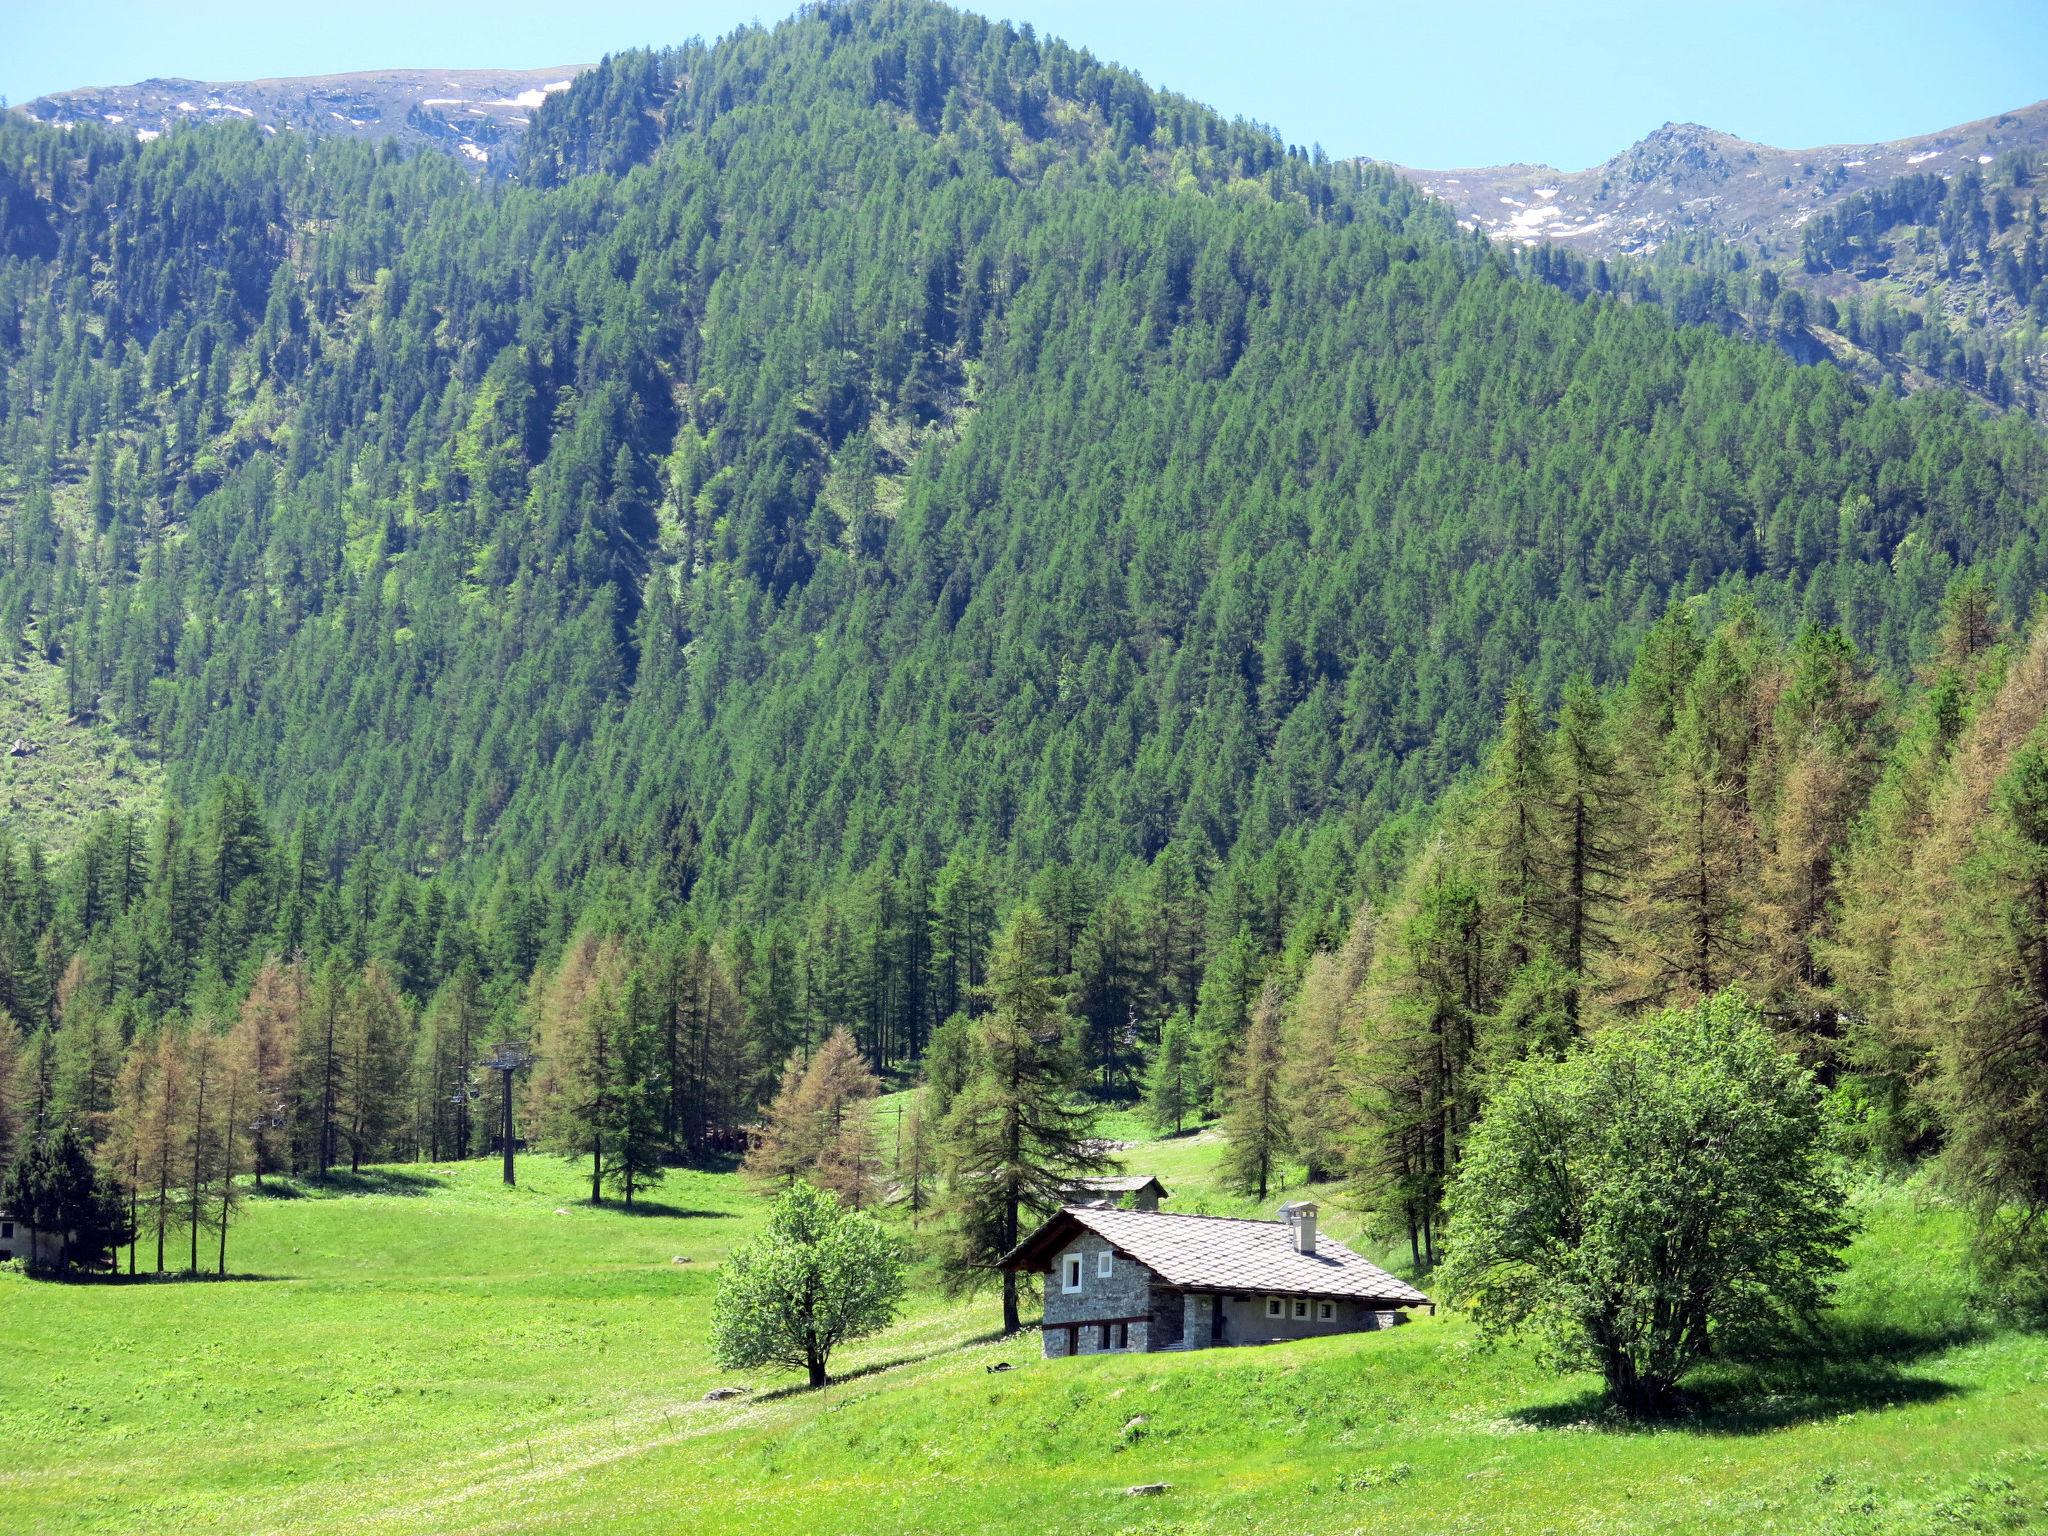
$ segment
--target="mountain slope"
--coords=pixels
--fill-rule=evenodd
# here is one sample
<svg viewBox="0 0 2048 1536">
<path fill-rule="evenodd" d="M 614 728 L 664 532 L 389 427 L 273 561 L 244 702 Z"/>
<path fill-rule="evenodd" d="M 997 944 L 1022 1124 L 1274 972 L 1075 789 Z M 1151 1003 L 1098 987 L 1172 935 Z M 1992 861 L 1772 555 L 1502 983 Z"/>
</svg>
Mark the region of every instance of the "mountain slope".
<svg viewBox="0 0 2048 1536">
<path fill-rule="evenodd" d="M 621 866 L 642 898 L 775 915 L 847 890 L 865 875 L 980 849 L 1015 884 L 1051 863 L 1118 878 L 1174 847 L 1191 859 L 1293 860 L 1318 827 L 1342 848 L 1472 760 L 1514 678 L 1619 673 L 1644 625 L 1680 594 L 1750 595 L 1780 619 L 1836 619 L 1896 668 L 1916 658 L 1956 562 L 1988 560 L 2014 599 L 2039 582 L 2044 450 L 2019 423 L 1982 424 L 1951 401 L 1871 398 L 1833 371 L 1524 279 L 1391 175 L 1320 163 L 1060 45 L 931 5 L 838 5 L 712 46 L 616 58 L 543 106 L 528 142 L 533 186 L 498 195 L 431 155 L 391 164 L 356 143 L 283 141 L 249 124 L 201 128 L 146 145 L 92 129 L 0 131 L 0 165 L 29 205 L 19 259 L 0 267 L 10 551 L 0 617 L 71 666 L 124 729 L 162 745 L 179 793 L 229 771 L 318 825 L 337 859 L 374 844 L 421 868 L 536 871 L 569 883 Z"/>
</svg>

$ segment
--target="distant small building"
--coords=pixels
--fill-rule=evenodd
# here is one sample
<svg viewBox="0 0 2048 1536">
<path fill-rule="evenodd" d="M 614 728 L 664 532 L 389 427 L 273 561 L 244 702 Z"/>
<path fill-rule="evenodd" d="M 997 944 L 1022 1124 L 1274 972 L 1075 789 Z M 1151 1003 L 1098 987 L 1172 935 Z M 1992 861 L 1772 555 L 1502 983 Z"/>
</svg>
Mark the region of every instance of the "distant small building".
<svg viewBox="0 0 2048 1536">
<path fill-rule="evenodd" d="M 57 1233 L 41 1233 L 7 1210 L 0 1208 L 0 1263 L 18 1259 L 32 1269 L 47 1266 L 55 1262 L 59 1247 Z"/>
<path fill-rule="evenodd" d="M 1141 1352 L 1261 1343 L 1389 1327 L 1404 1319 L 1406 1308 L 1431 1305 L 1426 1295 L 1317 1232 L 1317 1207 L 1309 1201 L 1284 1205 L 1275 1221 L 1199 1216 L 1087 1204 L 1063 1207 L 1001 1261 L 1004 1269 L 1046 1274 L 1042 1349 L 1047 1358 L 1103 1352 Z"/>
<path fill-rule="evenodd" d="M 1156 1211 L 1161 1201 L 1168 1198 L 1169 1192 L 1156 1177 L 1149 1175 L 1119 1175 L 1076 1178 L 1065 1192 L 1067 1205 L 1125 1207 L 1146 1211 Z"/>
</svg>

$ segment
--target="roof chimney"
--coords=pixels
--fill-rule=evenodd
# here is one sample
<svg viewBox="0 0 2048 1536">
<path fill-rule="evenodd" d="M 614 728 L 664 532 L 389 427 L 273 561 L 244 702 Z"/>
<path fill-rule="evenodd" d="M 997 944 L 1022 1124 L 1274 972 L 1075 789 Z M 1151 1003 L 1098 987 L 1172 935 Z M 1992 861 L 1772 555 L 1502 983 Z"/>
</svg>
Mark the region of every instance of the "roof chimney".
<svg viewBox="0 0 2048 1536">
<path fill-rule="evenodd" d="M 1279 1212 L 1280 1221 L 1291 1229 L 1296 1249 L 1301 1253 L 1313 1256 L 1316 1252 L 1318 1206 L 1313 1201 L 1299 1201 L 1281 1205 Z"/>
</svg>

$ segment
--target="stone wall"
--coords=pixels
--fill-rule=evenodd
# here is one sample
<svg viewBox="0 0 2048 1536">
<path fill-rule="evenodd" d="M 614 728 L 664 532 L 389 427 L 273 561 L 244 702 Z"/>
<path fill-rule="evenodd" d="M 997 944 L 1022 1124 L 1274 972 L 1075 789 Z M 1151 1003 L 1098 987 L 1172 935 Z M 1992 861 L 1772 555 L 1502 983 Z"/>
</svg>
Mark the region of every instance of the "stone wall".
<svg viewBox="0 0 2048 1536">
<path fill-rule="evenodd" d="M 1045 1323 L 1050 1326 L 1072 1322 L 1146 1317 L 1151 1313 L 1150 1272 L 1135 1262 L 1115 1254 L 1105 1239 L 1085 1231 L 1056 1256 L 1045 1282 Z M 1071 1294 L 1063 1288 L 1068 1255 L 1079 1255 L 1082 1259 L 1080 1290 Z M 1100 1274 L 1101 1255 L 1109 1253 L 1111 1272 L 1106 1278 Z"/>
<path fill-rule="evenodd" d="M 1330 1303 L 1334 1315 L 1326 1320 L 1319 1316 L 1320 1303 L 1315 1299 L 1307 1299 L 1309 1316 L 1303 1320 L 1293 1317 L 1293 1297 L 1281 1297 L 1283 1316 L 1275 1318 L 1266 1315 L 1266 1295 L 1258 1294 L 1247 1296 L 1230 1295 L 1223 1298 L 1224 1344 L 1258 1343 L 1370 1330 L 1383 1326 L 1383 1317 L 1400 1318 L 1398 1313 L 1388 1314 L 1370 1304 L 1353 1300 L 1335 1300 Z"/>
</svg>

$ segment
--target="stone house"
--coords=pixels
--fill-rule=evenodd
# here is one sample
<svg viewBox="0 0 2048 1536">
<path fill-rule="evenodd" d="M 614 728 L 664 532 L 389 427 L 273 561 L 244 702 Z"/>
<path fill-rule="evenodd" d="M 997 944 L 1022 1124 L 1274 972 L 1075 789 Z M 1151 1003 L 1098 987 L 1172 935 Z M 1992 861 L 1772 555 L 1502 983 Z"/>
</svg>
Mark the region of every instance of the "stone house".
<svg viewBox="0 0 2048 1536">
<path fill-rule="evenodd" d="M 1143 1211 L 1156 1211 L 1169 1192 L 1156 1177 L 1149 1175 L 1114 1175 L 1077 1178 L 1065 1191 L 1065 1202 L 1070 1205 L 1084 1206 L 1089 1205 L 1124 1206 Z"/>
<path fill-rule="evenodd" d="M 1308 1201 L 1282 1206 L 1277 1221 L 1251 1220 L 1080 1205 L 1062 1208 L 1001 1261 L 1005 1269 L 1046 1275 L 1042 1349 L 1047 1358 L 1105 1352 L 1140 1352 L 1263 1343 L 1393 1326 L 1410 1307 L 1432 1305 L 1427 1296 L 1317 1231 L 1317 1207 Z"/>
</svg>

